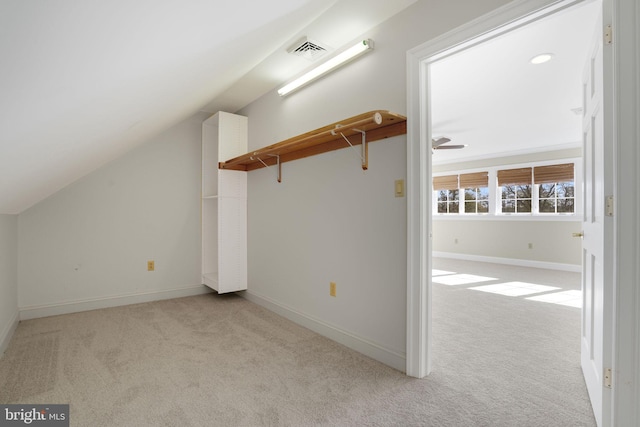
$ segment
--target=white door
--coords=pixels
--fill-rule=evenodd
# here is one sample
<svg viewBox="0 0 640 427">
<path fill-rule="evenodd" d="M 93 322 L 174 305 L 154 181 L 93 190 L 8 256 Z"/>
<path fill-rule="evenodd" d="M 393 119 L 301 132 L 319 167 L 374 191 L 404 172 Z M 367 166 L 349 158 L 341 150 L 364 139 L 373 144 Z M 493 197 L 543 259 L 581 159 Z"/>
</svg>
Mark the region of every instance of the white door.
<svg viewBox="0 0 640 427">
<path fill-rule="evenodd" d="M 583 195 L 584 205 L 582 278 L 583 300 L 581 342 L 581 364 L 589 394 L 598 426 L 608 425 L 610 405 L 610 394 L 606 368 L 611 366 L 610 356 L 606 350 L 610 343 L 604 341 L 611 337 L 611 302 L 610 298 L 612 283 L 610 251 L 605 251 L 606 239 L 610 235 L 611 218 L 607 217 L 605 198 L 610 185 L 611 173 L 605 141 L 605 109 L 603 98 L 603 40 L 600 19 L 584 71 L 583 78 L 584 115 L 583 120 Z"/>
</svg>

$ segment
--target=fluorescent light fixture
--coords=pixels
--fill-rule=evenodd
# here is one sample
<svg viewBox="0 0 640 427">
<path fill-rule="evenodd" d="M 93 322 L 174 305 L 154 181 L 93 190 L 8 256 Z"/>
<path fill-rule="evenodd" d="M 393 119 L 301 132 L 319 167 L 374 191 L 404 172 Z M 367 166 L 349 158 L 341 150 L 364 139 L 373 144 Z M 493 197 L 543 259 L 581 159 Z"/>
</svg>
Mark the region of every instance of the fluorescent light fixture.
<svg viewBox="0 0 640 427">
<path fill-rule="evenodd" d="M 280 96 L 284 96 L 293 91 L 330 72 L 349 61 L 369 51 L 373 48 L 373 41 L 369 39 L 361 41 L 307 72 L 284 86 L 277 91 Z"/>
<path fill-rule="evenodd" d="M 551 53 L 544 53 L 536 56 L 531 59 L 530 62 L 535 65 L 546 63 L 552 59 L 554 55 Z"/>
</svg>

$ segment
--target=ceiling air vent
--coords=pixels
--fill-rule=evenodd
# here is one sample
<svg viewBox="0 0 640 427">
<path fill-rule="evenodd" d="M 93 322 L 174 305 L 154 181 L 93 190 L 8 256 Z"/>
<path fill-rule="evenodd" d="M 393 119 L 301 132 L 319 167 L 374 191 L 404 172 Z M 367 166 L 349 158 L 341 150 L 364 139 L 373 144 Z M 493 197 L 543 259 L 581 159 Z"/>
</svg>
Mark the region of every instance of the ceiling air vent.
<svg viewBox="0 0 640 427">
<path fill-rule="evenodd" d="M 326 53 L 328 51 L 326 47 L 315 41 L 310 40 L 306 37 L 299 40 L 289 48 L 287 50 L 288 53 L 303 57 L 307 59 L 312 61 Z"/>
</svg>

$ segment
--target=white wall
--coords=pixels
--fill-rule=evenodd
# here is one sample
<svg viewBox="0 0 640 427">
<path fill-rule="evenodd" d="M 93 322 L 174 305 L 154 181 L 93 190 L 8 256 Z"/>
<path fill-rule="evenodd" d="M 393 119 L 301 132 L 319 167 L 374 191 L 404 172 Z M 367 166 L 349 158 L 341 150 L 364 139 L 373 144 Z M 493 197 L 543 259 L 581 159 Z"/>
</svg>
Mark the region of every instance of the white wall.
<svg viewBox="0 0 640 427">
<path fill-rule="evenodd" d="M 17 256 L 18 217 L 15 215 L 4 215 L 0 214 L 0 358 L 6 348 L 16 326 L 18 321 Z"/>
<path fill-rule="evenodd" d="M 575 271 L 580 271 L 581 259 L 581 240 L 571 235 L 581 231 L 581 223 L 573 221 L 514 221 L 495 219 L 497 220 L 459 220 L 455 221 L 445 220 L 433 222 L 433 249 L 436 255 L 450 256 L 459 255 L 458 258 L 475 259 L 495 258 L 494 261 L 549 268 L 569 269 Z"/>
<path fill-rule="evenodd" d="M 404 371 L 406 336 L 406 198 L 394 198 L 394 181 L 406 176 L 406 136 L 371 143 L 369 169 L 365 173 L 359 167 L 359 160 L 352 150 L 347 149 L 283 164 L 283 183 L 276 184 L 273 170 L 260 170 L 249 173 L 249 286 L 248 296 L 370 355 Z M 497 7 L 507 1 L 462 1 L 454 3 L 445 0 L 419 2 L 362 37 L 375 40 L 374 51 L 330 75 L 285 98 L 279 98 L 274 90 L 239 112 L 249 117 L 249 149 L 262 147 L 366 111 L 381 109 L 406 114 L 406 52 L 417 45 Z M 329 297 L 329 281 L 337 282 L 337 298 Z"/>
<path fill-rule="evenodd" d="M 433 215 L 433 251 L 438 255 L 450 256 L 471 259 L 482 259 L 548 268 L 572 269 L 580 272 L 581 258 L 581 240 L 573 237 L 572 233 L 580 232 L 582 227 L 580 217 L 572 221 L 565 219 L 553 221 L 548 218 L 524 220 L 526 218 L 468 218 L 458 219 L 454 216 L 448 217 Z M 456 172 L 490 167 L 516 165 L 531 162 L 560 161 L 582 157 L 581 148 L 576 148 L 505 157 L 494 158 L 439 165 L 434 165 L 433 173 Z M 577 182 L 578 195 L 580 182 Z"/>
<path fill-rule="evenodd" d="M 200 175 L 201 120 L 187 120 L 104 167 L 88 175 L 19 215 L 19 303 L 22 319 L 196 293 L 204 291 L 200 283 Z M 147 272 L 147 260 L 155 260 L 155 272 Z"/>
</svg>

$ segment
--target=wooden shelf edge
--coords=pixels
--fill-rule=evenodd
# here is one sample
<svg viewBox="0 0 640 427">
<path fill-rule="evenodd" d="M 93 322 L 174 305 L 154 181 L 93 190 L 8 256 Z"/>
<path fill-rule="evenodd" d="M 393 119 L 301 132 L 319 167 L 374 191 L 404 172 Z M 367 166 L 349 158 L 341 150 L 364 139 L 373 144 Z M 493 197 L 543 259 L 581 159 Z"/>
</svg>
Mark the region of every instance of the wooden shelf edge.
<svg viewBox="0 0 640 427">
<path fill-rule="evenodd" d="M 277 155 L 282 163 L 348 147 L 348 143 L 343 138 L 347 137 L 353 146 L 361 144 L 361 131 L 366 132 L 366 139 L 367 143 L 404 134 L 406 134 L 406 117 L 401 115 L 382 110 L 378 110 L 361 114 L 323 127 L 312 131 L 251 152 L 241 156 L 219 163 L 219 169 L 250 171 L 277 164 Z M 380 123 L 376 123 L 376 113 L 381 117 Z"/>
</svg>

